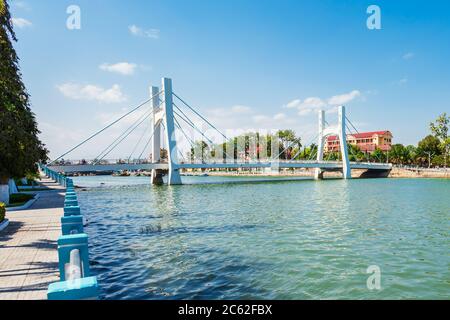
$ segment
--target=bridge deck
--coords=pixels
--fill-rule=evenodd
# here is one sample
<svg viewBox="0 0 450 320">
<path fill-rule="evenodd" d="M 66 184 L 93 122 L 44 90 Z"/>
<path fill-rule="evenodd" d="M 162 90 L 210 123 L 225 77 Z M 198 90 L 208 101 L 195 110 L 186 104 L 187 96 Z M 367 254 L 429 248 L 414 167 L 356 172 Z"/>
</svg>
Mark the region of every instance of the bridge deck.
<svg viewBox="0 0 450 320">
<path fill-rule="evenodd" d="M 247 162 L 225 163 L 182 163 L 178 165 L 179 168 L 188 169 L 222 169 L 229 168 L 233 169 L 242 168 L 300 168 L 320 168 L 326 170 L 334 170 L 342 168 L 342 163 L 338 162 L 324 161 L 320 162 L 316 161 L 277 161 L 275 162 Z M 158 169 L 167 170 L 169 165 L 166 163 L 148 163 L 146 164 L 112 164 L 92 165 L 88 164 L 84 165 L 61 165 L 49 166 L 49 168 L 58 172 L 70 173 L 77 172 L 115 172 L 123 170 L 129 171 Z M 350 162 L 351 169 L 391 170 L 393 165 L 384 163 L 366 163 Z"/>
</svg>

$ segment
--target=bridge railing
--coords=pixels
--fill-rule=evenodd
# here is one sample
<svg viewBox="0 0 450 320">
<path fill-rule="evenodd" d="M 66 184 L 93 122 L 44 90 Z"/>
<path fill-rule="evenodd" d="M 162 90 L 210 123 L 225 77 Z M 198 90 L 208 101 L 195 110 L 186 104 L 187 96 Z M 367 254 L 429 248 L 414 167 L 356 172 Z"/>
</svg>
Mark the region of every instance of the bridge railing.
<svg viewBox="0 0 450 320">
<path fill-rule="evenodd" d="M 64 214 L 61 218 L 61 231 L 62 235 L 57 240 L 58 245 L 57 250 L 58 250 L 60 281 L 52 283 L 48 286 L 47 297 L 50 300 L 96 299 L 98 296 L 98 286 L 96 277 L 90 275 L 89 257 L 88 250 L 88 236 L 84 232 L 83 218 L 78 203 L 78 199 L 72 179 L 68 178 L 64 175 L 51 169 L 44 165 L 40 164 L 39 167 L 47 176 L 66 187 L 64 206 Z"/>
<path fill-rule="evenodd" d="M 79 160 L 69 159 L 71 160 L 67 160 L 57 161 L 53 163 L 52 162 L 52 166 L 63 166 L 68 165 L 72 166 L 79 165 L 102 165 L 125 164 L 147 164 L 152 163 L 151 160 L 147 159 L 129 159 L 131 160 L 123 159 L 104 159 L 100 161 L 96 161 L 96 159 L 83 159 Z"/>
</svg>

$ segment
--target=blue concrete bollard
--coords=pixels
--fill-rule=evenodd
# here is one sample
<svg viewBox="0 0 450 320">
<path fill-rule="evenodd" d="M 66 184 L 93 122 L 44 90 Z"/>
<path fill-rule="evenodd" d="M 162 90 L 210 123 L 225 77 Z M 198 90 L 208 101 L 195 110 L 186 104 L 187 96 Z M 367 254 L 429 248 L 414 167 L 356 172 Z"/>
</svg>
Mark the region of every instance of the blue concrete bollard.
<svg viewBox="0 0 450 320">
<path fill-rule="evenodd" d="M 64 207 L 77 206 L 78 206 L 78 201 L 76 200 L 65 200 L 64 203 Z"/>
<path fill-rule="evenodd" d="M 75 191 L 74 187 L 66 187 L 66 193 L 69 192 L 75 192 Z"/>
<path fill-rule="evenodd" d="M 71 200 L 76 200 L 77 202 L 78 198 L 77 200 L 77 195 L 67 195 L 66 193 L 65 199 L 66 201 Z"/>
<path fill-rule="evenodd" d="M 81 215 L 80 207 L 78 206 L 71 206 L 69 207 L 64 207 L 64 216 L 74 216 Z"/>
<path fill-rule="evenodd" d="M 68 264 L 70 260 L 70 252 L 75 249 L 79 249 L 82 272 L 81 277 L 89 277 L 90 273 L 88 251 L 88 236 L 84 233 L 80 234 L 65 235 L 58 237 L 58 250 L 59 262 L 60 280 L 65 282 L 66 278 L 65 270 L 66 264 Z"/>
<path fill-rule="evenodd" d="M 77 193 L 73 191 L 66 191 L 65 196 L 77 196 Z"/>
<path fill-rule="evenodd" d="M 48 288 L 47 295 L 48 300 L 69 300 L 92 299 L 97 299 L 99 294 L 99 290 L 97 281 L 96 277 L 86 277 L 74 280 L 62 281 L 50 284 Z"/>
<path fill-rule="evenodd" d="M 70 216 L 65 216 L 61 217 L 61 222 L 62 234 L 65 235 L 76 234 L 83 233 L 84 230 L 83 225 L 83 217 L 80 215 L 74 215 Z"/>
</svg>

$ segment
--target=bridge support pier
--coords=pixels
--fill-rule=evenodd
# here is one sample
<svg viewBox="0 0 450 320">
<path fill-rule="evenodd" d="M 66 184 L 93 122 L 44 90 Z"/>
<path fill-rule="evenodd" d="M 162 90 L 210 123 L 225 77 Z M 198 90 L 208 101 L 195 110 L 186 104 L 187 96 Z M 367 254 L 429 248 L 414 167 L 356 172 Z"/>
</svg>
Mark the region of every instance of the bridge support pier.
<svg viewBox="0 0 450 320">
<path fill-rule="evenodd" d="M 152 169 L 151 176 L 151 184 L 154 185 L 162 185 L 163 183 L 163 174 L 164 176 L 163 170 L 159 169 Z"/>
</svg>

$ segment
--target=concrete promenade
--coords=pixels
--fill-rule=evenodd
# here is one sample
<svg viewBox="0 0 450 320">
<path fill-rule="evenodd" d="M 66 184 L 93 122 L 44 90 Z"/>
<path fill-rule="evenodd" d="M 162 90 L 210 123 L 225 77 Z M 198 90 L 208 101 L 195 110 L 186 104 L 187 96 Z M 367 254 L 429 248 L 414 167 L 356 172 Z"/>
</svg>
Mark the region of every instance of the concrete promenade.
<svg viewBox="0 0 450 320">
<path fill-rule="evenodd" d="M 46 299 L 46 293 L 48 285 L 59 280 L 57 245 L 57 238 L 61 235 L 60 218 L 63 214 L 64 198 L 65 189 L 48 179 L 42 178 L 42 187 L 47 187 L 49 191 L 38 191 L 33 193 L 39 193 L 40 197 L 28 210 L 6 212 L 6 218 L 10 220 L 9 226 L 4 230 L 0 232 L 0 300 L 19 300 Z"/>
</svg>

